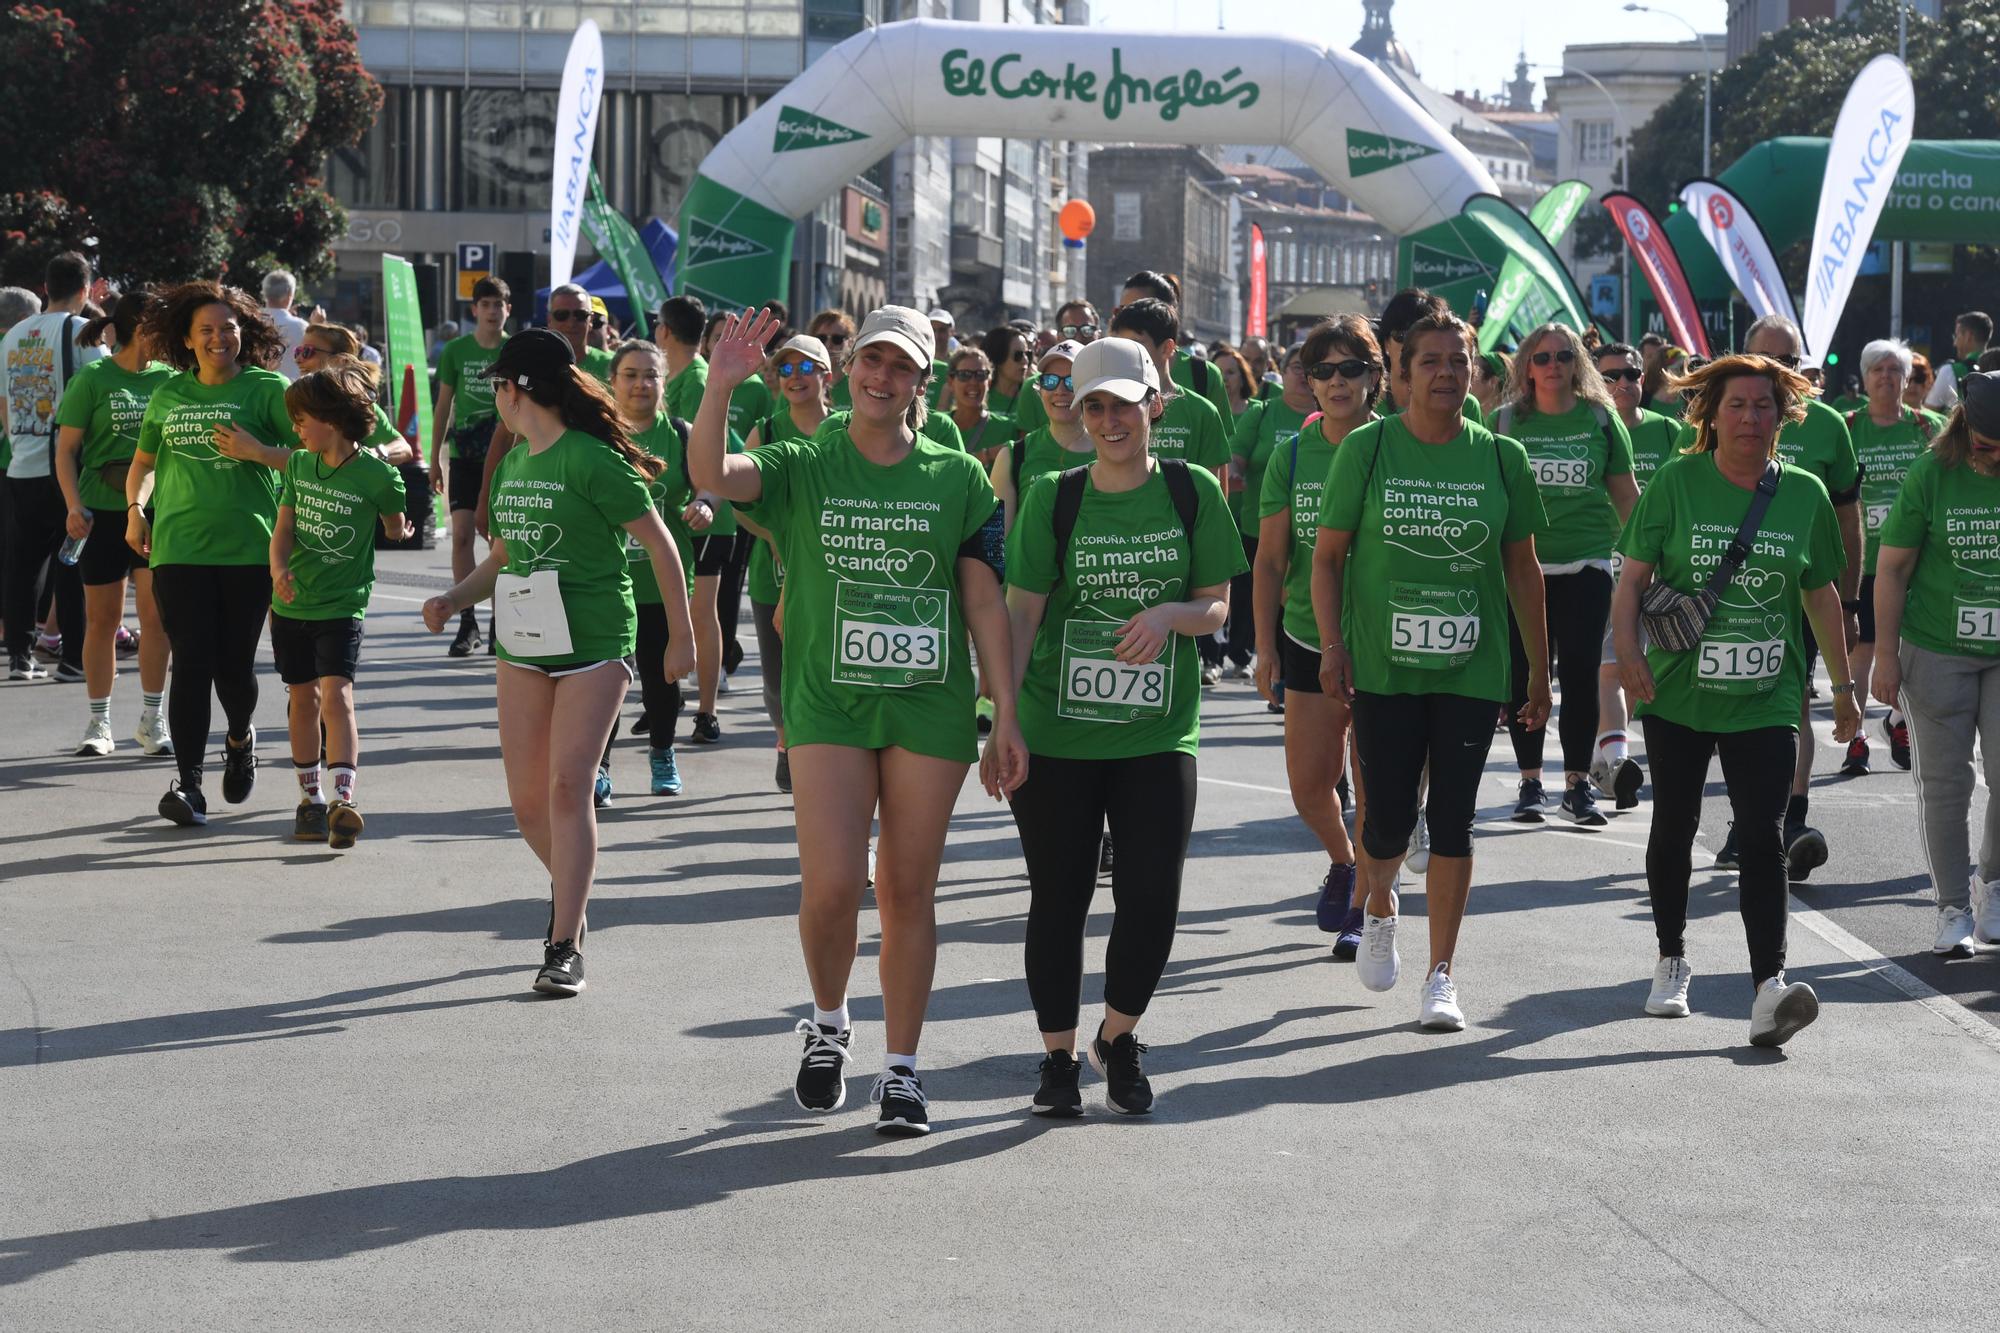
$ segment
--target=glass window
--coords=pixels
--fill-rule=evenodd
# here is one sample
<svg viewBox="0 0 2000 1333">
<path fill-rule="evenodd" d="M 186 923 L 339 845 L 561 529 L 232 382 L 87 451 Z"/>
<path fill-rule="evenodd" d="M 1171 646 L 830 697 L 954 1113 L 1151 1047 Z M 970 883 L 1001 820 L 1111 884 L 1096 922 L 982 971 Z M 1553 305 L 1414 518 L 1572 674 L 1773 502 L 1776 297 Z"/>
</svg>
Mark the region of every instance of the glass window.
<svg viewBox="0 0 2000 1333">
<path fill-rule="evenodd" d="M 526 210 L 545 205 L 552 168 L 556 92 L 551 90 L 469 89 L 463 93 L 460 126 L 462 205 L 467 210 Z"/>
<path fill-rule="evenodd" d="M 416 0 L 413 6 L 413 21 L 417 26 L 436 27 L 464 27 L 468 20 L 468 6 L 464 3 L 454 3 L 449 0 Z"/>
<path fill-rule="evenodd" d="M 335 152 L 328 159 L 326 173 L 330 190 L 342 203 L 352 207 L 394 208 L 403 206 L 399 167 L 405 156 L 402 140 L 406 101 L 406 89 L 385 86 L 383 108 L 358 145 Z"/>
<path fill-rule="evenodd" d="M 683 199 L 702 161 L 722 136 L 753 111 L 759 100 L 737 94 L 703 94 L 653 93 L 640 95 L 639 150 L 641 216 L 656 216 L 671 221 L 677 219 Z"/>
<path fill-rule="evenodd" d="M 572 3 L 531 3 L 521 5 L 522 15 L 521 26 L 527 29 L 541 31 L 573 32 L 578 25 L 578 6 Z"/>
<path fill-rule="evenodd" d="M 1576 154 L 1578 163 L 1610 163 L 1612 156 L 1612 125 L 1609 121 L 1587 120 L 1577 122 Z"/>
</svg>

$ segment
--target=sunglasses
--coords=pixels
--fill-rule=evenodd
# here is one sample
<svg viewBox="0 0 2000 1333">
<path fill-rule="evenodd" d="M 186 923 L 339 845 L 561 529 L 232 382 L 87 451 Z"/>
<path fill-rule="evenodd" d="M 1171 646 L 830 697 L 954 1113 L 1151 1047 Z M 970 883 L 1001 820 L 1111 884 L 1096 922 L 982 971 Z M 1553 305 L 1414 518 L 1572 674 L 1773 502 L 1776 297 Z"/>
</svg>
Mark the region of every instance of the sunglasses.
<svg viewBox="0 0 2000 1333">
<path fill-rule="evenodd" d="M 1686 360 L 1684 373 L 1691 374 L 1711 363 L 1711 359 L 1691 356 Z"/>
<path fill-rule="evenodd" d="M 975 368 L 954 370 L 951 374 L 953 379 L 963 383 L 984 382 L 991 378 L 989 370 Z"/>
<path fill-rule="evenodd" d="M 1547 366 L 1553 363 L 1569 365 L 1575 360 L 1574 352 L 1568 348 L 1553 352 L 1541 351 L 1534 353 L 1531 359 L 1533 364 L 1537 366 Z"/>
<path fill-rule="evenodd" d="M 1029 362 L 1033 359 L 1032 355 L 1024 346 L 1011 354 L 1008 359 L 1012 361 Z"/>
<path fill-rule="evenodd" d="M 607 324 L 607 320 L 604 316 L 593 315 L 591 318 L 591 323 L 593 327 L 603 327 Z"/>
<path fill-rule="evenodd" d="M 1922 384 L 1928 382 L 1929 378 L 1928 372 L 1917 370 L 1913 370 L 1909 377 L 1909 382 L 1913 384 Z"/>
<path fill-rule="evenodd" d="M 1352 380 L 1362 378 L 1373 368 L 1370 362 L 1355 358 L 1349 358 L 1336 362 L 1320 362 L 1306 368 L 1305 373 L 1310 380 L 1325 382 L 1337 376 L 1343 379 Z"/>
<path fill-rule="evenodd" d="M 1602 372 L 1603 378 L 1610 383 L 1616 383 L 1621 381 L 1637 384 L 1642 381 L 1644 372 L 1639 368 L 1625 368 L 1607 369 Z"/>
<path fill-rule="evenodd" d="M 1038 387 L 1045 391 L 1055 391 L 1063 389 L 1073 389 L 1073 377 L 1069 375 L 1057 375 L 1053 373 L 1043 373 L 1037 379 Z"/>
<path fill-rule="evenodd" d="M 821 339 L 828 347 L 837 347 L 846 345 L 849 340 L 849 336 L 842 334 L 829 334 L 821 335 Z"/>
<path fill-rule="evenodd" d="M 780 362 L 776 367 L 776 374 L 783 379 L 813 375 L 819 372 L 817 364 L 809 360 Z"/>
<path fill-rule="evenodd" d="M 588 320 L 592 318 L 591 312 L 584 310 L 551 310 L 548 315 L 549 321 L 565 323 L 580 320 Z"/>
<path fill-rule="evenodd" d="M 1095 324 L 1067 324 L 1059 326 L 1059 332 L 1067 339 L 1087 340 L 1094 339 L 1099 332 L 1099 326 Z"/>
<path fill-rule="evenodd" d="M 1780 354 L 1768 358 L 1790 369 L 1795 370 L 1799 368 L 1802 358 L 1795 354 Z"/>
<path fill-rule="evenodd" d="M 321 349 L 310 345 L 301 343 L 294 350 L 295 358 L 301 362 L 313 359 L 323 354 Z"/>
</svg>

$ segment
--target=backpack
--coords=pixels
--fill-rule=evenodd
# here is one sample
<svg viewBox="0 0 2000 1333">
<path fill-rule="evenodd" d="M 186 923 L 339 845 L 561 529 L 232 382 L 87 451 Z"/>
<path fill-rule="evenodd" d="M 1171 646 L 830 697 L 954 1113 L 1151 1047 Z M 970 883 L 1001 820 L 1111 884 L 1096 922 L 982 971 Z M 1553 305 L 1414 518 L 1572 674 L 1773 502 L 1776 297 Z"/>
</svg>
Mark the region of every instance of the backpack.
<svg viewBox="0 0 2000 1333">
<path fill-rule="evenodd" d="M 1052 515 L 1052 529 L 1055 541 L 1055 565 L 1058 570 L 1062 568 L 1084 495 L 1089 465 L 1085 464 L 1065 471 L 1059 477 Z M 1158 466 L 1189 544 L 1190 568 L 1193 560 L 1194 534 L 1198 509 L 1198 496 L 1187 465 L 1183 460 L 1159 459 Z"/>
<path fill-rule="evenodd" d="M 1211 364 L 1204 358 L 1190 356 L 1189 360 L 1191 387 L 1197 395 L 1207 399 L 1211 370 Z"/>
</svg>

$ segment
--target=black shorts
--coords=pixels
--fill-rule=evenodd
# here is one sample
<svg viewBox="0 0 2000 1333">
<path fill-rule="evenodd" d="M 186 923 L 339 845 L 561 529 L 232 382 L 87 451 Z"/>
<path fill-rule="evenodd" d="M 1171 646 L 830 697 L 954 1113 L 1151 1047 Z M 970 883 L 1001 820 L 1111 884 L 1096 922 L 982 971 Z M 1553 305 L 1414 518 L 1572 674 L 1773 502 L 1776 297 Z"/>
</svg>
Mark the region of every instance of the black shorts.
<svg viewBox="0 0 2000 1333">
<path fill-rule="evenodd" d="M 522 661 L 509 658 L 502 660 L 502 664 L 534 672 L 555 679 L 581 675 L 610 664 L 615 665 L 623 672 L 628 685 L 634 677 L 633 667 L 627 659 L 576 659 L 559 661 L 539 662 Z"/>
<path fill-rule="evenodd" d="M 727 567 L 734 544 L 734 535 L 703 533 L 694 535 L 693 542 L 695 561 L 694 573 L 696 577 L 716 577 L 721 575 Z"/>
<path fill-rule="evenodd" d="M 1875 574 L 1864 574 L 1859 582 L 1858 595 L 1860 605 L 1858 615 L 1858 643 L 1873 644 L 1876 638 L 1873 592 L 1875 583 Z M 1809 624 L 1805 630 L 1806 637 L 1811 640 L 1812 636 Z"/>
<path fill-rule="evenodd" d="M 1321 657 L 1298 643 L 1281 629 L 1279 650 L 1281 678 L 1286 691 L 1319 695 L 1323 693 L 1319 678 Z"/>
<path fill-rule="evenodd" d="M 91 509 L 92 526 L 76 565 L 83 586 L 97 586 L 117 583 L 127 578 L 132 571 L 147 568 L 147 559 L 131 548 L 126 539 L 129 510 Z"/>
<path fill-rule="evenodd" d="M 326 677 L 355 678 L 363 635 L 363 620 L 357 616 L 318 620 L 295 619 L 274 611 L 269 618 L 274 661 L 281 678 L 287 686 L 309 684 Z"/>
<path fill-rule="evenodd" d="M 481 499 L 485 460 L 497 423 L 497 418 L 489 418 L 452 430 L 451 437 L 453 455 L 447 469 L 447 491 L 449 510 L 476 510 Z"/>
</svg>

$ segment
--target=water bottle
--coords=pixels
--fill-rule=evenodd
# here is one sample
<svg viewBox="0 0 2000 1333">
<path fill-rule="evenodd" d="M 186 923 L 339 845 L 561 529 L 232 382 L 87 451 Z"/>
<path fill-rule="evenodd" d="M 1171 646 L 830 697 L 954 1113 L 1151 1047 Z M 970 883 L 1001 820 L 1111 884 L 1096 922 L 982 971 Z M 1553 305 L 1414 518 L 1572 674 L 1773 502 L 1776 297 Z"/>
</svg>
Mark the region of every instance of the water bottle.
<svg viewBox="0 0 2000 1333">
<path fill-rule="evenodd" d="M 77 564 L 88 538 L 87 534 L 83 537 L 72 537 L 67 539 L 58 550 L 57 557 L 61 564 L 72 567 Z"/>
</svg>

